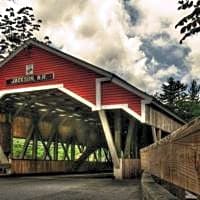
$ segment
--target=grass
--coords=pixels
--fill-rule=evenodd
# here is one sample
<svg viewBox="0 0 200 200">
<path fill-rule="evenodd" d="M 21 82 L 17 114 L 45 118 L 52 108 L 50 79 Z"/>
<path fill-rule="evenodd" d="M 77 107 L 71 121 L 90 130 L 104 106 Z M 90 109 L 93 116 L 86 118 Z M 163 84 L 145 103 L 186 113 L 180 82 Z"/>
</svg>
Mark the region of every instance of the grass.
<svg viewBox="0 0 200 200">
<path fill-rule="evenodd" d="M 13 138 L 13 158 L 15 159 L 19 159 L 23 149 L 25 141 L 25 139 L 17 138 Z M 39 160 L 43 160 L 45 154 L 45 150 L 43 145 L 41 141 L 38 141 L 37 146 L 37 159 Z M 32 159 L 33 141 L 31 140 L 26 151 L 26 153 L 24 159 Z M 58 143 L 58 160 L 64 160 L 64 150 L 61 144 L 62 143 Z M 103 162 L 106 162 L 106 159 L 105 154 L 102 148 L 101 148 L 96 151 L 96 152 L 97 157 L 100 153 L 102 163 Z M 75 145 L 75 160 L 77 160 L 82 154 L 79 150 L 78 145 Z M 49 152 L 52 158 L 54 158 L 54 147 L 53 142 L 50 147 Z M 95 158 L 94 154 L 91 154 L 88 159 L 88 161 L 96 161 Z M 72 147 L 72 145 L 70 144 L 68 149 L 68 153 L 69 157 L 71 157 Z M 48 143 L 46 142 L 45 142 L 46 144 Z M 84 148 L 85 150 L 85 147 Z M 71 158 L 70 159 L 71 161 Z"/>
</svg>

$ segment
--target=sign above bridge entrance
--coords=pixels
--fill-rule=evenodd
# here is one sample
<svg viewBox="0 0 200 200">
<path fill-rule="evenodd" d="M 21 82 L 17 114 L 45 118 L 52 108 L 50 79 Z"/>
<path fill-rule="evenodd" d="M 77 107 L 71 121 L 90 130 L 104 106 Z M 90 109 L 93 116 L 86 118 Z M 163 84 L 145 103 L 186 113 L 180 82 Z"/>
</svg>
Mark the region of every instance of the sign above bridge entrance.
<svg viewBox="0 0 200 200">
<path fill-rule="evenodd" d="M 47 74 L 33 75 L 29 75 L 17 77 L 6 80 L 6 84 L 9 85 L 21 84 L 30 83 L 45 81 L 53 80 L 54 78 L 54 73 L 49 73 Z"/>
</svg>

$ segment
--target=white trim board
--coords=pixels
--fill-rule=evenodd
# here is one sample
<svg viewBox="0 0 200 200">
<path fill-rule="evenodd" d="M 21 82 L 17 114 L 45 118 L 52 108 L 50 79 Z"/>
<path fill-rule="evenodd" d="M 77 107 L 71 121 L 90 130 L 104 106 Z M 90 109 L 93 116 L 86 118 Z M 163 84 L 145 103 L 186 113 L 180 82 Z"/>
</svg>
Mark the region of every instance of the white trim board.
<svg viewBox="0 0 200 200">
<path fill-rule="evenodd" d="M 0 98 L 7 94 L 17 93 L 28 92 L 34 91 L 45 90 L 54 89 L 58 89 L 63 87 L 63 84 L 57 84 L 55 85 L 48 85 L 38 86 L 32 87 L 18 88 L 14 89 L 0 90 Z"/>
<path fill-rule="evenodd" d="M 66 94 L 67 94 L 73 98 L 86 105 L 92 109 L 93 110 L 91 111 L 96 110 L 96 105 L 87 100 L 73 92 L 68 89 L 67 89 L 64 87 L 60 88 L 58 88 L 58 89 Z"/>
<path fill-rule="evenodd" d="M 92 111 L 106 110 L 115 109 L 121 109 L 123 110 L 138 120 L 142 122 L 145 122 L 145 117 L 141 116 L 128 107 L 128 104 L 122 104 L 104 105 L 97 105 L 97 106 L 89 101 L 78 95 L 70 90 L 65 88 L 63 84 L 57 84 L 53 85 L 47 85 L 31 87 L 21 88 L 13 89 L 1 90 L 0 93 L 0 98 L 7 94 L 18 93 L 36 91 L 42 90 L 57 89 L 68 95 L 73 98 L 87 106 L 91 108 Z M 102 80 L 103 81 L 108 81 L 107 77 L 102 79 L 97 80 L 97 84 L 100 84 Z M 98 102 L 101 103 L 101 101 L 100 100 L 97 100 L 97 104 Z M 97 95 L 99 95 L 99 97 L 101 97 L 101 93 Z M 143 108 L 145 106 L 144 104 Z"/>
<path fill-rule="evenodd" d="M 102 99 L 102 87 L 101 83 L 104 82 L 112 80 L 109 78 L 103 77 L 105 78 L 96 78 L 96 109 L 99 110 L 101 109 Z"/>
<path fill-rule="evenodd" d="M 142 120 L 141 116 L 134 111 L 128 107 L 128 104 L 117 104 L 113 105 L 102 105 L 101 109 L 102 108 L 104 110 L 118 109 L 122 109 L 123 110 L 135 118 L 141 122 L 142 122 Z"/>
<path fill-rule="evenodd" d="M 150 104 L 150 101 L 146 100 L 141 100 L 141 122 L 144 123 L 146 122 L 146 104 Z"/>
<path fill-rule="evenodd" d="M 104 78 L 97 78 L 96 81 L 96 105 L 95 109 L 98 110 L 102 110 L 117 109 L 121 109 L 123 110 L 135 118 L 143 123 L 144 121 L 145 123 L 145 103 L 147 103 L 147 101 L 143 100 L 140 101 L 141 105 L 141 116 L 134 111 L 128 107 L 128 104 L 118 104 L 106 105 L 102 105 L 102 83 L 108 81 L 112 81 L 114 83 L 110 78 L 102 77 Z"/>
<path fill-rule="evenodd" d="M 73 92 L 65 88 L 63 84 L 57 84 L 55 85 L 47 85 L 31 87 L 21 88 L 14 89 L 0 90 L 0 98 L 7 94 L 18 93 L 26 92 L 37 91 L 44 90 L 57 89 L 70 96 L 75 99 L 91 108 L 92 110 L 96 110 L 96 106 L 90 102 Z"/>
</svg>

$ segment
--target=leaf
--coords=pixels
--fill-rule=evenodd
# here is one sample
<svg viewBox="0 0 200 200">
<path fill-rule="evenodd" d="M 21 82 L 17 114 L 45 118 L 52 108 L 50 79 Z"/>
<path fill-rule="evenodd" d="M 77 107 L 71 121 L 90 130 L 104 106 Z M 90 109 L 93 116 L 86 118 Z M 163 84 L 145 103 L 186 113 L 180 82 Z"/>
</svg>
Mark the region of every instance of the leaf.
<svg viewBox="0 0 200 200">
<path fill-rule="evenodd" d="M 188 3 L 188 8 L 191 8 L 193 5 L 193 1 L 189 2 Z"/>
<path fill-rule="evenodd" d="M 30 38 L 35 38 L 33 34 L 37 31 L 40 31 L 40 25 L 43 21 L 40 19 L 35 19 L 35 17 L 33 13 L 33 9 L 30 7 L 22 7 L 22 8 L 17 11 L 19 12 L 17 12 L 12 8 L 7 8 L 6 10 L 7 12 L 4 16 L 0 15 L 0 36 L 1 34 L 0 43 L 0 56 L 4 53 L 9 53 L 17 47 L 22 44 L 22 42 L 27 40 Z M 48 36 L 46 39 L 49 44 L 50 42 Z"/>
<path fill-rule="evenodd" d="M 14 17 L 15 16 L 14 12 L 11 12 L 10 15 L 10 17 Z"/>
<path fill-rule="evenodd" d="M 192 24 L 193 27 L 196 27 L 197 25 L 196 21 L 195 20 Z"/>
<path fill-rule="evenodd" d="M 180 43 L 181 45 L 185 39 L 190 36 L 191 36 L 191 33 L 190 32 L 186 34 L 181 38 Z"/>
<path fill-rule="evenodd" d="M 47 36 L 44 37 L 45 40 L 49 40 L 49 37 Z"/>
<path fill-rule="evenodd" d="M 20 9 L 17 13 L 18 14 L 22 14 L 26 9 L 26 7 L 24 7 Z"/>
<path fill-rule="evenodd" d="M 191 23 L 187 25 L 187 31 L 190 31 L 191 27 Z"/>
<path fill-rule="evenodd" d="M 183 32 L 184 34 L 187 28 L 187 26 L 185 26 L 181 28 L 180 33 L 182 34 Z"/>
</svg>

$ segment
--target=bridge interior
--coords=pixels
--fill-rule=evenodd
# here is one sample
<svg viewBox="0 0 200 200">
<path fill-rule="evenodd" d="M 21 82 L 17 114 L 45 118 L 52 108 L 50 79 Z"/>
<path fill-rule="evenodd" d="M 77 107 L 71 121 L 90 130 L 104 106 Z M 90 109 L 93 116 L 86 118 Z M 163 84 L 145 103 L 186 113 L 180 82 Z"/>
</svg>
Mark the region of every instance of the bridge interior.
<svg viewBox="0 0 200 200">
<path fill-rule="evenodd" d="M 12 170 L 15 173 L 28 173 L 63 172 L 90 171 L 113 170 L 112 158 L 105 137 L 100 119 L 97 111 L 92 112 L 90 108 L 62 92 L 56 89 L 48 90 L 8 94 L 2 97 L 0 106 L 1 110 L 0 119 L 1 126 L 6 125 L 4 128 L 4 133 L 1 137 L 1 145 L 6 156 L 12 160 Z M 128 158 L 139 158 L 139 148 L 148 145 L 152 140 L 151 134 L 146 134 L 148 131 L 148 126 L 145 126 L 121 110 L 109 110 L 106 113 L 116 148 L 119 157 Z"/>
</svg>

